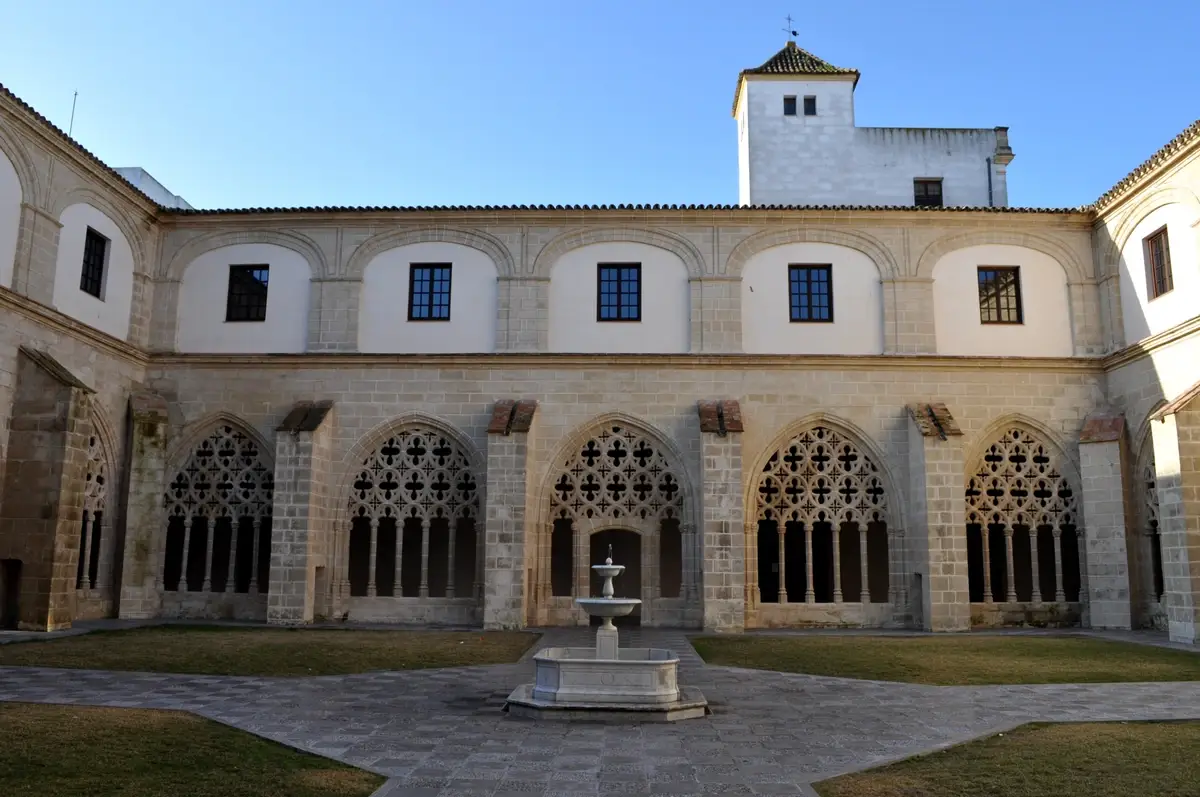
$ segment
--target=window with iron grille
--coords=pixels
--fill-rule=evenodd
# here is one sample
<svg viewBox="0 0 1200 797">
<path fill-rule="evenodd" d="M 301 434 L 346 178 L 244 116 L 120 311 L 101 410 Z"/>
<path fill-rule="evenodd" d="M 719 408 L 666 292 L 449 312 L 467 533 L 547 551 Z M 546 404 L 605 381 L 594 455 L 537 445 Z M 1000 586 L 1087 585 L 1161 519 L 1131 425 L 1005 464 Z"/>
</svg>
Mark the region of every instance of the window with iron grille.
<svg viewBox="0 0 1200 797">
<path fill-rule="evenodd" d="M 816 96 L 805 96 L 803 100 L 804 116 L 816 116 L 817 114 Z"/>
<path fill-rule="evenodd" d="M 789 265 L 790 321 L 799 323 L 810 322 L 833 322 L 832 301 L 832 265 Z"/>
<path fill-rule="evenodd" d="M 89 227 L 86 231 L 82 264 L 80 287 L 81 290 L 97 298 L 102 298 L 104 283 L 104 274 L 107 258 L 109 243 L 109 239 Z"/>
<path fill-rule="evenodd" d="M 980 319 L 982 324 L 1023 324 L 1023 314 L 1021 297 L 1019 267 L 981 266 L 977 268 L 980 309 Z"/>
<path fill-rule="evenodd" d="M 794 96 L 785 96 L 783 99 L 783 113 L 787 116 L 795 116 L 797 112 L 797 98 Z"/>
<path fill-rule="evenodd" d="M 640 321 L 640 310 L 641 298 L 640 283 L 641 264 L 598 264 L 598 293 L 597 320 L 602 322 L 615 321 Z"/>
<path fill-rule="evenodd" d="M 263 322 L 266 318 L 268 295 L 269 265 L 231 265 L 229 271 L 226 322 Z"/>
<path fill-rule="evenodd" d="M 415 263 L 410 265 L 410 284 L 408 321 L 450 321 L 451 301 L 451 283 L 452 265 L 448 263 L 422 264 Z"/>
<path fill-rule="evenodd" d="M 1148 287 L 1147 291 L 1148 299 L 1154 299 L 1173 290 L 1173 278 L 1170 258 L 1167 228 L 1164 227 L 1149 236 L 1144 241 L 1144 257 Z"/>
<path fill-rule="evenodd" d="M 942 207 L 943 203 L 942 179 L 914 179 L 914 205 L 919 206 Z"/>
</svg>

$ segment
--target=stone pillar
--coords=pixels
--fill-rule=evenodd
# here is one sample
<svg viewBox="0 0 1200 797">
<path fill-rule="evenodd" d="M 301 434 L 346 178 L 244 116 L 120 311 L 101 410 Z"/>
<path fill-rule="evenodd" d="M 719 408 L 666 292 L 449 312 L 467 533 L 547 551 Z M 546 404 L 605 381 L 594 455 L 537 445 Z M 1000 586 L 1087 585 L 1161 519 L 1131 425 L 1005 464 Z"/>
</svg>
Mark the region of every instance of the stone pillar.
<svg viewBox="0 0 1200 797">
<path fill-rule="evenodd" d="M 328 543 L 332 538 L 329 487 L 331 472 L 334 421 L 331 402 L 310 403 L 304 402 L 295 406 L 276 430 L 276 441 L 267 622 L 278 625 L 295 625 L 311 623 L 314 619 L 314 606 L 318 601 L 316 594 L 316 567 L 327 566 Z M 327 596 L 318 602 L 328 604 Z"/>
<path fill-rule="evenodd" d="M 152 351 L 167 352 L 176 350 L 176 341 L 178 317 L 178 304 L 181 284 L 180 280 L 155 280 L 151 294 L 154 300 L 154 310 L 150 317 L 149 340 L 149 347 Z"/>
<path fill-rule="evenodd" d="M 363 282 L 359 279 L 324 277 L 311 280 L 307 345 L 307 352 L 344 352 L 357 351 L 360 303 Z"/>
<path fill-rule="evenodd" d="M 711 632 L 741 632 L 745 625 L 745 538 L 742 475 L 742 434 L 744 427 L 738 402 L 733 400 L 699 401 L 698 408 L 701 431 L 701 516 L 697 527 L 700 538 L 700 568 L 702 576 L 703 628 Z"/>
<path fill-rule="evenodd" d="M 1126 451 L 1123 416 L 1098 413 L 1087 418 L 1080 438 L 1082 529 L 1084 536 L 1088 615 L 1090 628 L 1131 629 L 1131 612 L 1125 495 L 1123 473 L 1131 472 Z"/>
<path fill-rule="evenodd" d="M 486 498 L 487 502 L 484 521 L 483 592 L 483 624 L 486 629 L 516 629 L 525 627 L 527 615 L 526 566 L 536 547 L 536 535 L 529 532 L 529 523 L 537 519 L 526 516 L 530 495 L 528 479 L 536 431 L 533 427 L 537 404 L 534 400 L 503 400 L 496 402 L 488 429 Z"/>
<path fill-rule="evenodd" d="M 155 282 L 146 274 L 136 272 L 133 276 L 130 325 L 128 336 L 128 343 L 145 348 L 149 342 L 153 311 Z"/>
<path fill-rule="evenodd" d="M 141 619 L 159 616 L 161 607 L 160 591 L 167 522 L 164 497 L 169 476 L 167 471 L 168 423 L 168 408 L 165 400 L 156 394 L 148 392 L 135 392 L 129 400 L 131 438 L 129 473 L 126 500 L 126 524 L 117 615 L 123 619 Z M 182 589 L 186 570 L 179 581 Z"/>
<path fill-rule="evenodd" d="M 970 628 L 970 613 L 965 505 L 964 452 L 956 439 L 963 434 L 944 404 L 910 404 L 908 408 L 911 422 L 908 426 L 909 442 L 909 501 L 907 521 L 913 588 L 920 578 L 920 592 L 908 589 L 913 624 L 929 631 L 964 631 Z"/>
<path fill-rule="evenodd" d="M 689 282 L 690 296 L 690 351 L 694 353 L 742 353 L 741 289 L 742 285 L 740 277 L 706 275 L 702 277 L 692 277 Z"/>
<path fill-rule="evenodd" d="M 2 572 L 17 577 L 17 607 L 0 606 L 0 615 L 16 616 L 18 629 L 44 631 L 69 628 L 73 616 L 89 437 L 92 433 L 90 414 L 91 390 L 48 354 L 23 346 L 19 349 L 3 486 L 3 501 L 0 505 L 0 560 L 19 560 L 19 576 L 11 565 Z M 10 594 L 6 584 L 0 602 Z"/>
<path fill-rule="evenodd" d="M 520 276 L 516 277 L 500 277 L 498 283 L 498 302 L 496 351 L 523 352 L 547 351 L 549 347 L 548 338 L 549 320 L 549 277 Z"/>
<path fill-rule="evenodd" d="M 1151 422 L 1155 459 L 1164 588 L 1163 601 L 1166 607 L 1170 641 L 1195 644 L 1200 640 L 1200 400 L 1200 384 L 1186 394 L 1154 414 Z"/>
<path fill-rule="evenodd" d="M 43 210 L 23 201 L 20 212 L 12 286 L 14 291 L 47 306 L 52 305 L 57 262 L 59 232 L 62 226 L 58 220 Z"/>
<path fill-rule="evenodd" d="M 936 352 L 936 336 L 933 311 L 933 282 L 931 278 L 906 277 L 885 280 L 881 285 L 884 309 L 884 352 L 890 354 L 924 354 Z"/>
<path fill-rule="evenodd" d="M 1014 154 L 1009 142 L 1007 127 L 998 126 L 993 129 L 996 134 L 997 143 L 992 158 L 993 167 L 991 203 L 995 207 L 1008 207 L 1008 202 L 1006 173 L 1008 166 L 1014 158 Z"/>
</svg>

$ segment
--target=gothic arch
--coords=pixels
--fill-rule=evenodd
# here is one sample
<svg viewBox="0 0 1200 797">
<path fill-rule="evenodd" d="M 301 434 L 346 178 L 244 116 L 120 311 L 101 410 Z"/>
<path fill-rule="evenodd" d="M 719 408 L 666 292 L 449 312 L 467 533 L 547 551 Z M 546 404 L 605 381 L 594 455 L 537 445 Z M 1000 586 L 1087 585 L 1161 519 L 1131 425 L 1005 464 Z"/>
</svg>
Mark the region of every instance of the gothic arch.
<svg viewBox="0 0 1200 797">
<path fill-rule="evenodd" d="M 117 496 L 119 489 L 119 474 L 115 457 L 116 451 L 111 426 L 101 406 L 93 401 L 90 414 L 92 429 L 88 442 L 84 482 L 83 509 L 80 526 L 79 547 L 77 560 L 76 589 L 110 589 L 114 585 L 113 572 L 116 545 L 114 516 L 117 510 Z"/>
<path fill-rule="evenodd" d="M 330 276 L 330 269 L 324 253 L 311 238 L 301 233 L 289 231 L 250 229 L 243 230 L 205 233 L 187 241 L 168 260 L 164 261 L 158 276 L 177 280 L 181 279 L 186 268 L 197 258 L 210 251 L 229 246 L 245 244 L 271 244 L 291 250 L 301 255 L 309 265 L 311 278 Z"/>
<path fill-rule="evenodd" d="M 921 253 L 918 263 L 916 277 L 932 278 L 934 267 L 941 258 L 959 249 L 982 245 L 1002 245 L 1017 246 L 1038 251 L 1054 259 L 1066 271 L 1068 284 L 1092 281 L 1093 277 L 1086 265 L 1071 248 L 1055 238 L 1034 233 L 1002 230 L 979 230 L 947 235 L 935 240 Z"/>
<path fill-rule="evenodd" d="M 22 193 L 22 201 L 31 205 L 37 206 L 42 199 L 37 171 L 34 166 L 29 154 L 16 138 L 4 126 L 0 125 L 0 150 L 7 158 L 17 175 Z"/>
<path fill-rule="evenodd" d="M 1139 196 L 1125 211 L 1111 233 L 1102 238 L 1100 266 L 1113 275 L 1119 270 L 1121 254 L 1138 225 L 1150 214 L 1163 207 L 1173 204 L 1180 204 L 1190 207 L 1198 219 L 1200 219 L 1200 198 L 1191 190 L 1183 186 L 1166 185 L 1157 187 Z M 1102 234 L 1106 228 L 1101 227 Z"/>
<path fill-rule="evenodd" d="M 1041 421 L 1020 413 L 1006 413 L 992 420 L 981 430 L 967 446 L 964 462 L 969 470 L 981 461 L 989 446 L 1009 428 L 1021 428 L 1051 445 L 1061 457 L 1065 474 L 1075 486 L 1080 483 L 1080 477 L 1075 458 L 1066 444 L 1062 435 Z"/>
<path fill-rule="evenodd" d="M 147 260 L 146 239 L 134 217 L 101 193 L 87 187 L 77 187 L 56 197 L 51 212 L 55 219 L 59 219 L 66 209 L 77 204 L 89 205 L 109 218 L 120 230 L 129 245 L 132 254 L 134 274 L 147 274 Z"/>
<path fill-rule="evenodd" d="M 639 228 L 582 228 L 563 233 L 545 245 L 535 258 L 533 265 L 533 275 L 548 279 L 554 265 L 562 256 L 575 249 L 598 243 L 640 243 L 668 251 L 680 258 L 687 269 L 690 278 L 702 277 L 705 272 L 704 259 L 697 246 L 681 235 L 660 230 Z"/>
<path fill-rule="evenodd" d="M 169 469 L 176 469 L 181 467 L 194 448 L 212 432 L 218 425 L 229 425 L 250 436 L 263 452 L 266 459 L 273 469 L 274 465 L 274 444 L 252 425 L 234 413 L 219 410 L 207 414 L 185 425 L 178 438 L 169 446 L 167 457 Z"/>
<path fill-rule="evenodd" d="M 1127 545 L 1132 553 L 1131 582 L 1131 594 L 1134 599 L 1135 621 L 1142 627 L 1164 628 L 1166 623 L 1164 600 L 1165 587 L 1159 519 L 1159 499 L 1157 491 L 1157 475 L 1150 416 L 1167 402 L 1160 400 L 1150 407 L 1147 416 L 1135 438 L 1132 450 L 1134 454 L 1132 481 L 1132 497 L 1136 526 L 1128 536 Z"/>
<path fill-rule="evenodd" d="M 875 264 L 882 280 L 892 279 L 901 275 L 901 270 L 891 252 L 884 243 L 872 236 L 858 231 L 829 228 L 794 227 L 780 230 L 775 229 L 763 230 L 748 237 L 736 245 L 725 262 L 724 273 L 730 276 L 740 276 L 746 264 L 757 254 L 778 246 L 797 243 L 823 243 L 841 246 L 856 250 L 867 256 Z"/>
<path fill-rule="evenodd" d="M 480 251 L 491 259 L 501 277 L 514 276 L 517 270 L 511 253 L 501 240 L 482 231 L 444 227 L 431 227 L 418 229 L 396 230 L 378 234 L 366 240 L 354 250 L 344 268 L 344 275 L 354 279 L 361 279 L 366 268 L 373 258 L 388 250 L 417 243 L 442 242 L 463 245 Z"/>
</svg>

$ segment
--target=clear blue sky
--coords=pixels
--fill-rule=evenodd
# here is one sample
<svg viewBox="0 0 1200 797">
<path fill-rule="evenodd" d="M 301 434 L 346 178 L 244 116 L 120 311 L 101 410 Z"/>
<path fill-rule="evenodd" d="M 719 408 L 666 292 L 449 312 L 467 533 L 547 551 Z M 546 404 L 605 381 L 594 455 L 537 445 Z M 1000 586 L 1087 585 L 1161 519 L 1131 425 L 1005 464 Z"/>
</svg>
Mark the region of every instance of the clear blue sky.
<svg viewBox="0 0 1200 797">
<path fill-rule="evenodd" d="M 1008 173 L 1012 204 L 1062 207 L 1089 202 L 1200 115 L 1200 3 L 1195 0 L 1005 0 L 841 0 L 835 3 L 741 0 L 214 0 L 190 3 L 135 0 L 24 2 L 0 0 L 0 81 L 65 130 L 75 89 L 79 93 L 74 136 L 111 166 L 140 165 L 198 207 L 551 203 L 734 203 L 737 197 L 736 130 L 729 111 L 737 72 L 765 61 L 786 42 L 783 16 L 793 14 L 798 44 L 832 63 L 861 70 L 855 105 L 860 126 L 1009 127 L 1016 158 Z"/>
</svg>

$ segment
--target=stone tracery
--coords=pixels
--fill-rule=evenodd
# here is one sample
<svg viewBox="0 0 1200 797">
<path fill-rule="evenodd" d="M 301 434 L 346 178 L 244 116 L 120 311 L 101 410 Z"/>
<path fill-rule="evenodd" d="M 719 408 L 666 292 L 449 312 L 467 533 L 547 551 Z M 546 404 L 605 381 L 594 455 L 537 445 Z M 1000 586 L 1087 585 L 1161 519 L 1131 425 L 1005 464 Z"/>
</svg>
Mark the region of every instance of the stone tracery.
<svg viewBox="0 0 1200 797">
<path fill-rule="evenodd" d="M 644 520 L 680 519 L 683 505 L 683 488 L 660 444 L 638 432 L 619 424 L 609 424 L 588 439 L 561 464 L 552 488 L 552 517 L 556 519 L 633 518 Z"/>
<path fill-rule="evenodd" d="M 107 519 L 106 514 L 108 481 L 106 453 L 98 435 L 93 433 L 89 438 L 84 489 L 84 499 L 76 582 L 76 589 L 99 588 L 108 580 L 107 573 L 101 573 L 101 558 L 104 544 L 108 543 L 103 534 Z"/>
</svg>

